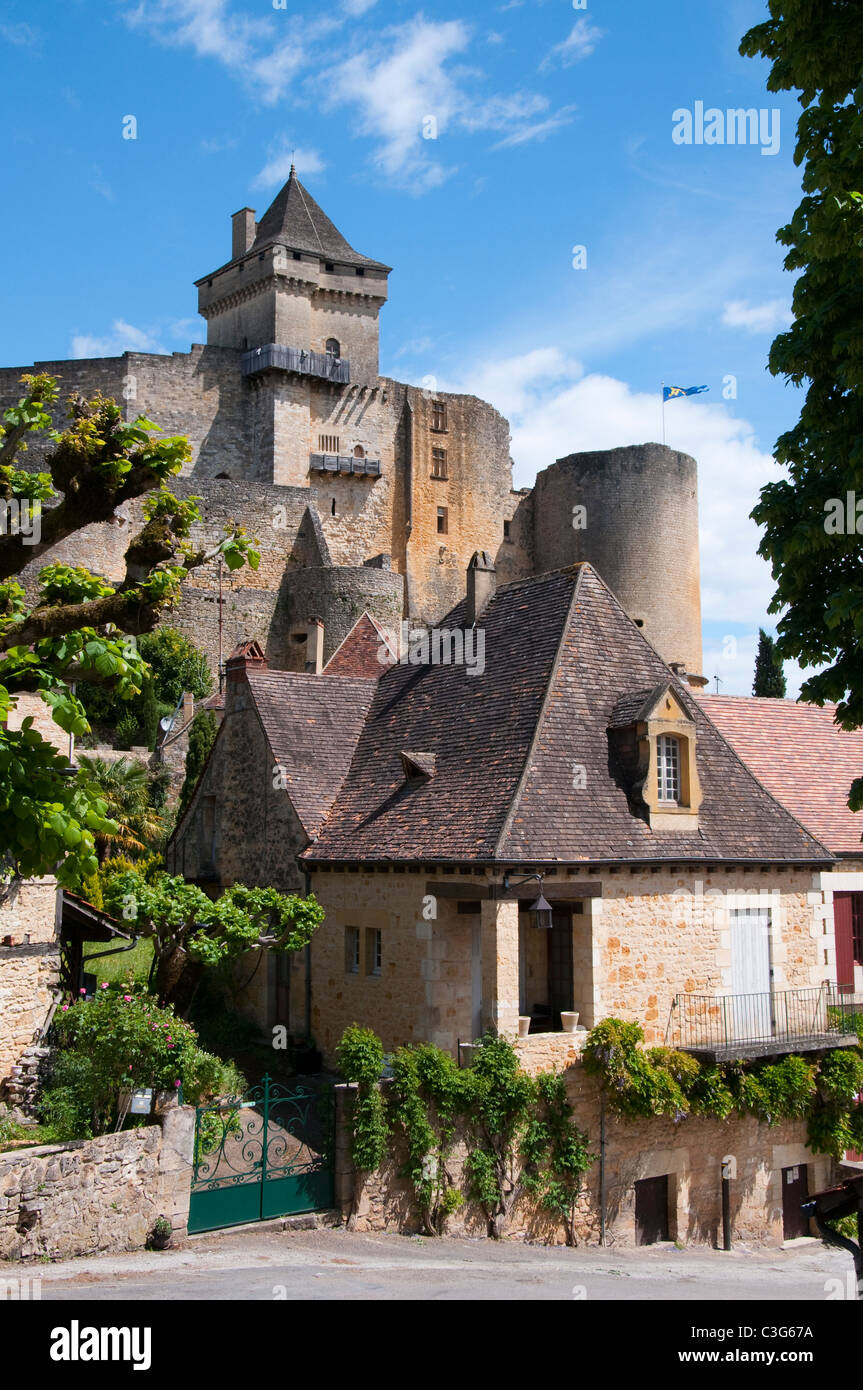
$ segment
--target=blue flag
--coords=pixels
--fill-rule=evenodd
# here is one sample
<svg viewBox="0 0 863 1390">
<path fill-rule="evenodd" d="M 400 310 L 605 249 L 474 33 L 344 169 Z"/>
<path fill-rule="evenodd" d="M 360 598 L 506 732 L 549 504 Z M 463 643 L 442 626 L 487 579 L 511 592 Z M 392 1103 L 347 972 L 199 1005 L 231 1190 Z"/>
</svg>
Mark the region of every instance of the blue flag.
<svg viewBox="0 0 863 1390">
<path fill-rule="evenodd" d="M 709 390 L 707 385 L 685 388 L 674 386 L 667 386 L 663 387 L 663 403 L 672 398 L 691 396 Z"/>
</svg>

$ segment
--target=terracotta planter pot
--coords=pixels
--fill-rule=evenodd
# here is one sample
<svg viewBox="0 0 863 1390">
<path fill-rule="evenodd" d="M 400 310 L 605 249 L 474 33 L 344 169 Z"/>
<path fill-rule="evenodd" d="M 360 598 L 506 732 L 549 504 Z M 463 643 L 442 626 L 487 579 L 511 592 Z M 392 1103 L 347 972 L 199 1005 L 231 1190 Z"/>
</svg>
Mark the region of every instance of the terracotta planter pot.
<svg viewBox="0 0 863 1390">
<path fill-rule="evenodd" d="M 528 1037 L 531 1021 L 531 1016 L 519 1016 L 518 1021 L 518 1034 L 520 1038 Z"/>
<path fill-rule="evenodd" d="M 560 1015 L 563 1033 L 573 1033 L 576 1031 L 579 1017 L 579 1013 L 562 1011 Z"/>
</svg>

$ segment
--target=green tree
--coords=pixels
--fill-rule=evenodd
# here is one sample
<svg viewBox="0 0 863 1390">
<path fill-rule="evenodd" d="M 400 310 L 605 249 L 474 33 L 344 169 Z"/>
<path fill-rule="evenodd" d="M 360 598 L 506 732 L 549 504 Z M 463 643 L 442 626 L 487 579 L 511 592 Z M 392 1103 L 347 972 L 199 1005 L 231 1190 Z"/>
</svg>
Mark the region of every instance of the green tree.
<svg viewBox="0 0 863 1390">
<path fill-rule="evenodd" d="M 291 953 L 306 946 L 325 915 L 314 896 L 283 895 L 273 888 L 249 888 L 236 883 L 213 901 L 199 887 L 163 873 L 146 878 L 135 870 L 125 870 L 102 882 L 104 907 L 109 913 L 133 925 L 136 933 L 153 939 L 156 990 L 162 1003 L 173 1002 L 180 1011 L 187 1013 L 204 970 L 236 961 L 250 951 L 269 950 Z"/>
<path fill-rule="evenodd" d="M 152 670 L 157 699 L 175 708 L 184 692 L 189 692 L 196 698 L 203 698 L 211 692 L 214 683 L 205 656 L 181 631 L 169 626 L 160 626 L 153 632 L 142 635 L 138 642 L 138 652 Z"/>
<path fill-rule="evenodd" d="M 183 634 L 173 627 L 160 625 L 154 632 L 143 634 L 137 641 L 137 652 L 150 669 L 151 677 L 140 693 L 130 699 L 111 687 L 84 686 L 79 695 L 89 720 L 113 728 L 115 746 L 124 746 L 140 740 L 152 749 L 155 745 L 159 719 L 173 713 L 186 690 L 199 699 L 209 693 L 213 683 L 205 655 Z"/>
<path fill-rule="evenodd" d="M 846 729 L 863 725 L 863 553 L 854 508 L 850 528 L 844 515 L 847 493 L 863 493 L 863 87 L 863 7 L 853 0 L 769 0 L 770 18 L 743 36 L 741 53 L 770 60 L 769 91 L 797 91 L 801 107 L 794 161 L 803 167 L 803 201 L 776 238 L 787 250 L 784 267 L 797 275 L 793 293 L 794 324 L 774 340 L 769 357 L 769 371 L 806 390 L 797 424 L 778 439 L 775 452 L 789 477 L 765 485 L 752 515 L 765 531 L 758 551 L 770 561 L 776 588 L 769 611 L 779 614 L 777 652 L 808 667 L 825 667 L 804 681 L 802 698 L 818 703 L 838 702 L 837 720 Z M 863 786 L 857 781 L 852 799 L 855 809 L 863 804 Z"/>
<path fill-rule="evenodd" d="M 48 409 L 57 401 L 57 382 L 48 375 L 23 377 L 24 393 L 18 404 L 5 410 L 0 421 L 0 501 L 39 508 L 39 528 L 6 529 L 0 537 L 0 859 L 5 875 L 34 876 L 54 871 L 68 885 L 95 872 L 95 835 L 111 832 L 105 802 L 93 780 L 68 775 L 67 761 L 26 718 L 19 730 L 7 728 L 19 692 L 39 692 L 60 729 L 81 738 L 90 731 L 85 710 L 71 687 L 88 683 L 111 686 L 127 699 L 139 694 L 148 668 L 129 639 L 151 631 L 180 597 L 182 583 L 190 571 L 221 555 L 231 570 L 248 561 L 255 568 L 259 557 L 240 526 L 231 526 L 212 551 L 196 550 L 189 542 L 192 525 L 201 518 L 195 500 L 179 501 L 164 486 L 190 456 L 184 438 L 155 439 L 158 427 L 142 416 L 128 423 L 120 406 L 102 397 L 71 400 L 67 429 L 55 431 Z M 113 585 L 80 566 L 50 564 L 40 571 L 35 605 L 14 577 L 56 544 L 95 522 L 111 520 L 119 504 L 144 495 L 144 525 L 127 546 L 125 578 Z M 30 436 L 41 435 L 52 445 L 46 456 L 47 472 L 28 471 L 15 465 Z"/>
<path fill-rule="evenodd" d="M 776 698 L 784 698 L 786 694 L 786 681 L 783 670 L 783 663 L 777 654 L 775 641 L 763 629 L 759 629 L 759 642 L 755 666 L 753 689 L 753 696 Z"/>
<path fill-rule="evenodd" d="M 201 710 L 195 716 L 190 726 L 188 748 L 185 765 L 185 775 L 179 797 L 176 816 L 178 822 L 189 804 L 201 773 L 216 739 L 218 728 L 216 718 L 211 710 Z"/>
</svg>

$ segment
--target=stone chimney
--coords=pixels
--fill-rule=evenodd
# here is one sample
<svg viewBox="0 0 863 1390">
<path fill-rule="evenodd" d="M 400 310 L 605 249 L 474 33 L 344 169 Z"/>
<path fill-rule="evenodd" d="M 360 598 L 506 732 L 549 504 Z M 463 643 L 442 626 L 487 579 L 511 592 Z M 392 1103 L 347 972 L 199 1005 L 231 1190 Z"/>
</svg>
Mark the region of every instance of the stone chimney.
<svg viewBox="0 0 863 1390">
<path fill-rule="evenodd" d="M 247 673 L 252 670 L 268 670 L 268 663 L 260 644 L 253 639 L 237 645 L 226 660 L 225 667 L 226 682 L 225 687 L 225 714 L 248 707 L 248 688 Z"/>
<path fill-rule="evenodd" d="M 322 673 L 324 662 L 324 624 L 322 618 L 316 617 L 309 622 L 306 649 L 306 655 L 305 672 L 317 675 Z"/>
<path fill-rule="evenodd" d="M 246 254 L 251 248 L 256 236 L 256 229 L 255 210 L 246 207 L 232 215 L 232 260 L 237 260 Z"/>
<path fill-rule="evenodd" d="M 471 626 L 477 622 L 496 592 L 496 573 L 492 557 L 486 552 L 476 551 L 472 557 L 467 570 L 467 608 L 466 625 Z"/>
<path fill-rule="evenodd" d="M 182 719 L 183 727 L 187 726 L 193 720 L 195 712 L 194 707 L 195 703 L 194 695 L 190 692 L 186 691 L 183 695 Z"/>
</svg>

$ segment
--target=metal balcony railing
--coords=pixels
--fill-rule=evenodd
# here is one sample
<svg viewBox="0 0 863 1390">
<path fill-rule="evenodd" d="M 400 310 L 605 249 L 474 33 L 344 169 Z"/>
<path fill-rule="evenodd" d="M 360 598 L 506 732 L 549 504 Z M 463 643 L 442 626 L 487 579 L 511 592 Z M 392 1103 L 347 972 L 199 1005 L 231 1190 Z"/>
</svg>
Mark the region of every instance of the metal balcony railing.
<svg viewBox="0 0 863 1390">
<path fill-rule="evenodd" d="M 346 384 L 350 383 L 350 364 L 348 360 L 325 353 L 321 353 L 274 344 L 268 344 L 246 352 L 242 356 L 241 367 L 242 373 L 247 376 L 273 369 L 318 377 L 335 383 Z"/>
<path fill-rule="evenodd" d="M 318 453 L 310 455 L 310 470 L 347 475 L 377 477 L 381 475 L 381 461 L 358 457 Z"/>
<path fill-rule="evenodd" d="M 746 1056 L 761 1056 L 790 1051 L 812 1051 L 824 1047 L 848 1046 L 858 1042 L 854 1016 L 863 1014 L 863 1000 L 837 990 L 834 985 L 775 992 L 718 996 L 680 993 L 673 1002 L 666 1038 L 667 1045 L 686 1051 L 701 1053 L 715 1060 Z"/>
</svg>

